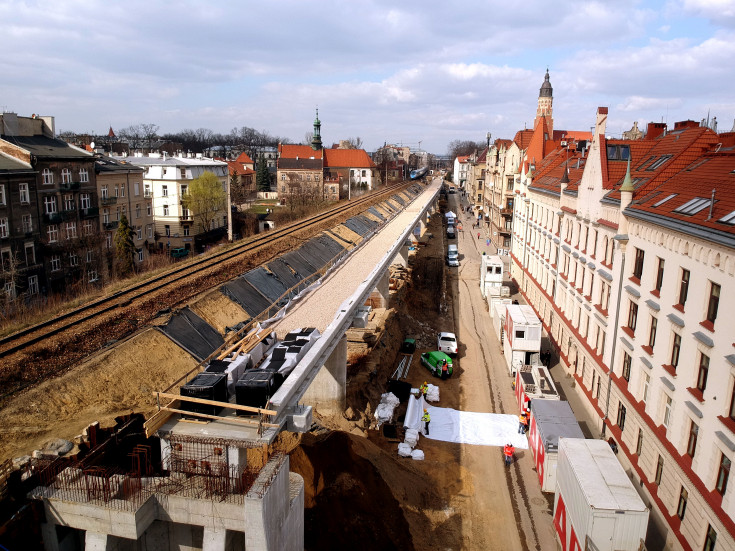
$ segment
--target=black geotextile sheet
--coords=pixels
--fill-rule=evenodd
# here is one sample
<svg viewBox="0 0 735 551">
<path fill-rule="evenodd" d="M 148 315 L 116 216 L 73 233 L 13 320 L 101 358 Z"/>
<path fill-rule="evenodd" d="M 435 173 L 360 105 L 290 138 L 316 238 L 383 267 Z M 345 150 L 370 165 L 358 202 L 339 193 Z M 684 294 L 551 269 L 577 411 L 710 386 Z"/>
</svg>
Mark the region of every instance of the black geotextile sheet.
<svg viewBox="0 0 735 551">
<path fill-rule="evenodd" d="M 379 228 L 382 224 L 382 222 L 377 221 L 363 214 L 360 214 L 356 216 L 361 220 L 368 226 L 372 229 L 375 230 Z"/>
<path fill-rule="evenodd" d="M 271 302 L 243 277 L 239 277 L 222 286 L 220 289 L 223 294 L 240 305 L 251 317 L 256 317 L 271 306 Z"/>
<path fill-rule="evenodd" d="M 338 242 L 323 234 L 304 243 L 298 250 L 309 262 L 320 268 L 328 263 L 345 249 L 337 243 Z"/>
<path fill-rule="evenodd" d="M 392 199 L 388 199 L 384 202 L 388 205 L 395 211 L 397 212 L 401 210 L 400 206 L 395 203 L 397 202 L 393 201 L 393 197 L 390 198 Z"/>
<path fill-rule="evenodd" d="M 261 266 L 248 272 L 241 277 L 250 283 L 254 287 L 272 303 L 276 303 L 288 290 L 288 287 L 282 282 L 272 273 L 270 273 Z"/>
<path fill-rule="evenodd" d="M 391 196 L 391 199 L 396 201 L 405 207 L 406 203 L 405 199 L 400 195 L 398 194 Z"/>
<path fill-rule="evenodd" d="M 368 212 L 377 217 L 381 220 L 385 221 L 386 220 L 384 216 L 374 207 L 369 207 Z"/>
<path fill-rule="evenodd" d="M 281 282 L 289 288 L 291 288 L 298 284 L 303 278 L 291 268 L 282 259 L 278 258 L 266 264 L 267 268 L 276 275 Z"/>
<path fill-rule="evenodd" d="M 180 346 L 189 352 L 201 362 L 224 343 L 223 337 L 211 326 L 187 307 L 173 314 L 167 324 L 158 328 L 160 330 Z"/>
<path fill-rule="evenodd" d="M 351 230 L 360 235 L 364 237 L 371 233 L 372 229 L 370 225 L 366 224 L 364 220 L 357 216 L 355 216 L 342 223 L 346 226 Z"/>
<path fill-rule="evenodd" d="M 315 265 L 315 261 L 311 261 L 303 255 L 299 249 L 285 254 L 281 256 L 281 259 L 299 275 L 303 280 L 316 272 L 320 266 Z"/>
</svg>

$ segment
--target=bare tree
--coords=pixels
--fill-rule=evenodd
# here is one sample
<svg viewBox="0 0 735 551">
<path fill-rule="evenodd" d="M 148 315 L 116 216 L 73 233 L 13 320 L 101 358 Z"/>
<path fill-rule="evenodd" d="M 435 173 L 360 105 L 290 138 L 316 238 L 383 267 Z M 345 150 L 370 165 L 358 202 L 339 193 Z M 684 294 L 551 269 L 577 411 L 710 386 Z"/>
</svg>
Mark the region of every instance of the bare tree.
<svg viewBox="0 0 735 551">
<path fill-rule="evenodd" d="M 312 140 L 314 136 L 313 132 L 306 132 L 304 136 L 304 137 L 303 145 L 307 145 L 311 146 Z"/>
<path fill-rule="evenodd" d="M 451 159 L 458 156 L 469 155 L 477 151 L 482 151 L 486 146 L 486 142 L 476 142 L 469 140 L 453 140 L 448 145 L 448 153 Z"/>
<path fill-rule="evenodd" d="M 359 137 L 351 137 L 344 141 L 347 143 L 349 149 L 363 149 L 363 142 L 362 138 L 358 136 Z"/>
</svg>

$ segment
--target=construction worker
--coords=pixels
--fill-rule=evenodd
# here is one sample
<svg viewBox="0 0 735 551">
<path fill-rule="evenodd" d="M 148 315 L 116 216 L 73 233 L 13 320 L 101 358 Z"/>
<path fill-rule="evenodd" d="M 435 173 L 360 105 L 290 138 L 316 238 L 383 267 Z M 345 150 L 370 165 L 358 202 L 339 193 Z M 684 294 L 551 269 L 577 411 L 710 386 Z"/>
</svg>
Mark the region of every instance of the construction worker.
<svg viewBox="0 0 735 551">
<path fill-rule="evenodd" d="M 527 425 L 527 420 L 526 415 L 524 410 L 519 416 L 519 426 L 518 433 L 523 434 L 525 434 L 525 430 Z"/>
<path fill-rule="evenodd" d="M 444 359 L 442 364 L 442 368 L 441 377 L 443 378 L 447 378 L 448 376 L 448 364 L 446 359 Z"/>
<path fill-rule="evenodd" d="M 427 394 L 428 390 L 428 384 L 425 380 L 424 382 L 419 388 L 420 392 L 420 396 L 424 396 Z"/>
<path fill-rule="evenodd" d="M 430 416 L 427 409 L 424 409 L 424 413 L 421 419 L 424 422 L 425 426 L 425 435 L 429 435 Z"/>
<path fill-rule="evenodd" d="M 505 465 L 509 467 L 511 464 L 513 459 L 514 447 L 509 443 L 507 443 L 504 447 L 503 454 L 504 452 Z"/>
</svg>

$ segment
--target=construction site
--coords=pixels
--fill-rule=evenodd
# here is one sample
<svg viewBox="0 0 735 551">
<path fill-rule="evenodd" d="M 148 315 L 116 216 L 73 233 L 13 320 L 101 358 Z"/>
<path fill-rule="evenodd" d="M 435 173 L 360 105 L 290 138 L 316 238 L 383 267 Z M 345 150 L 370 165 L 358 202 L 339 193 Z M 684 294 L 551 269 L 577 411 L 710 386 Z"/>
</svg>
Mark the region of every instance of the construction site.
<svg viewBox="0 0 735 551">
<path fill-rule="evenodd" d="M 440 213 L 426 219 L 428 225 L 400 247 L 411 253 L 390 267 L 385 293 L 372 289 L 342 339 L 346 362 L 344 401 L 340 407 L 309 408 L 308 394 L 297 412 L 290 411 L 287 421 L 274 423 L 267 399 L 260 408 L 185 395 L 184 389 L 212 363 L 249 354 L 249 362 L 262 362 L 253 352 L 270 332 L 253 332 L 256 320 L 270 318 L 285 301 L 297 296 L 413 199 L 408 193 L 397 201 L 388 201 L 308 242 L 305 250 L 291 252 L 187 304 L 155 324 L 95 355 L 76 369 L 31 389 L 22 398 L 5 404 L 3 434 L 2 454 L 8 458 L 3 474 L 4 512 L 0 543 L 12 549 L 88 549 L 334 549 L 344 547 L 410 549 L 443 540 L 450 549 L 461 539 L 458 514 L 435 516 L 463 484 L 450 469 L 428 477 L 431 465 L 459 462 L 459 451 L 439 445 L 430 462 L 407 462 L 394 453 L 401 427 L 391 423 L 375 431 L 374 411 L 401 357 L 399 349 L 404 336 L 416 336 L 417 351 L 431 348 L 438 318 L 447 329 L 451 302 L 444 280 L 443 250 Z M 445 403 L 459 405 L 459 381 L 453 378 L 442 390 Z M 425 373 L 415 360 L 406 368 L 403 380 L 417 386 Z"/>
</svg>

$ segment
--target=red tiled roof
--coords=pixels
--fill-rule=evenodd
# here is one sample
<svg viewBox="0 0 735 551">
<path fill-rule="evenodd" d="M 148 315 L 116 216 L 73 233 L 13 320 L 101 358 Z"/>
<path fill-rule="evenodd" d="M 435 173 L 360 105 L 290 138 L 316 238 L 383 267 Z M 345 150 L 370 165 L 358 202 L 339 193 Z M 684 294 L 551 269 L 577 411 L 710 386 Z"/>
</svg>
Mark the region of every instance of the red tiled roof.
<svg viewBox="0 0 735 551">
<path fill-rule="evenodd" d="M 506 148 L 506 149 L 510 147 L 513 142 L 513 140 L 507 139 L 496 139 L 494 143 L 497 149 L 499 149 L 502 147 Z"/>
<path fill-rule="evenodd" d="M 325 167 L 336 168 L 375 168 L 374 163 L 363 149 L 325 149 Z"/>
<path fill-rule="evenodd" d="M 690 162 L 672 174 L 658 178 L 658 185 L 646 185 L 645 189 L 636 191 L 633 203 L 625 210 L 642 211 L 735 235 L 735 225 L 718 221 L 735 212 L 735 150 L 729 149 L 717 151 L 715 147 L 712 151 L 689 157 Z M 691 214 L 675 211 L 696 198 L 701 198 L 702 209 Z M 715 189 L 715 201 L 710 218 L 709 202 Z M 672 195 L 670 199 L 662 201 Z"/>
<path fill-rule="evenodd" d="M 457 159 L 459 163 L 467 163 L 469 159 L 470 156 L 468 155 L 464 156 L 458 156 Z"/>
<path fill-rule="evenodd" d="M 245 166 L 237 160 L 235 161 L 227 161 L 228 169 L 229 173 L 231 176 L 235 174 L 242 175 L 251 174 L 255 173 L 255 171 Z"/>
<path fill-rule="evenodd" d="M 251 159 L 247 153 L 243 152 L 236 158 L 236 162 L 243 164 L 254 164 L 253 160 Z"/>
<path fill-rule="evenodd" d="M 486 163 L 487 157 L 488 147 L 485 147 L 478 157 L 476 162 L 479 163 Z"/>
<path fill-rule="evenodd" d="M 517 132 L 513 140 L 518 146 L 522 150 L 526 149 L 531 140 L 531 138 L 534 132 L 533 130 L 525 129 Z"/>
<path fill-rule="evenodd" d="M 278 152 L 279 158 L 304 159 L 323 159 L 323 149 L 315 150 L 310 146 L 304 145 L 279 144 Z"/>
<path fill-rule="evenodd" d="M 568 148 L 559 147 L 555 149 L 542 159 L 541 163 L 537 162 L 532 184 L 531 189 L 552 191 L 558 193 L 561 191 L 560 182 L 566 168 L 568 172 L 569 182 L 567 188 L 570 192 L 576 190 L 582 177 L 586 160 L 582 152 L 578 152 L 573 145 Z"/>
</svg>

